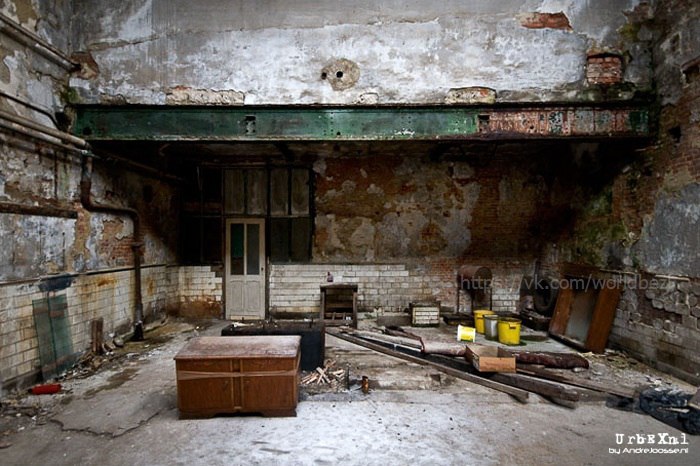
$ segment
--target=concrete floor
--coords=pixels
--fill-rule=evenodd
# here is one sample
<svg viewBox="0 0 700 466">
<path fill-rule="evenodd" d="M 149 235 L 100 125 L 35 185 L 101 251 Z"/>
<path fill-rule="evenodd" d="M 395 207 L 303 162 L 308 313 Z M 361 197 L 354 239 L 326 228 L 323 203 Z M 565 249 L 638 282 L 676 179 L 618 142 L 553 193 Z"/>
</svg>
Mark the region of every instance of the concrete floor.
<svg viewBox="0 0 700 466">
<path fill-rule="evenodd" d="M 201 420 L 178 420 L 173 356 L 193 334 L 218 335 L 224 324 L 220 322 L 203 331 L 183 331 L 164 343 L 140 347 L 113 367 L 86 378 L 65 381 L 66 394 L 36 397 L 50 412 L 46 423 L 26 422 L 21 431 L 0 437 L 10 447 L 0 450 L 0 463 L 10 465 L 41 464 L 64 465 L 91 464 L 109 465 L 250 464 L 389 464 L 527 464 L 633 464 L 696 465 L 700 456 L 700 437 L 687 437 L 688 454 L 611 454 L 610 449 L 637 446 L 616 444 L 616 434 L 634 435 L 668 433 L 678 437 L 682 433 L 648 416 L 614 410 L 599 403 L 586 403 L 573 410 L 558 406 L 532 395 L 528 404 L 520 404 L 506 395 L 328 337 L 328 356 L 351 365 L 352 376 L 368 375 L 376 388 L 366 395 L 357 390 L 307 396 L 298 405 L 296 418 L 264 418 L 256 416 L 232 416 Z"/>
</svg>

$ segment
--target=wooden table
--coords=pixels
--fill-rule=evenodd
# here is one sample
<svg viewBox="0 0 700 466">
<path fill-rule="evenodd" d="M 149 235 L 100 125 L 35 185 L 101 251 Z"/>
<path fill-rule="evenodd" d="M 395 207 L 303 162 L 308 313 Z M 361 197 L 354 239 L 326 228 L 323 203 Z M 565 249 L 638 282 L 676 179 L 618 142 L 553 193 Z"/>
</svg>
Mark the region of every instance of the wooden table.
<svg viewBox="0 0 700 466">
<path fill-rule="evenodd" d="M 300 342 L 300 336 L 267 336 L 207 337 L 192 338 L 175 356 L 177 380 L 178 407 L 181 418 L 195 418 L 208 417 L 224 413 L 254 412 L 267 416 L 295 416 L 298 397 Z"/>
<path fill-rule="evenodd" d="M 357 328 L 357 299 L 358 285 L 355 283 L 334 283 L 321 285 L 321 296 L 320 317 L 323 319 L 326 326 L 347 325 Z"/>
</svg>

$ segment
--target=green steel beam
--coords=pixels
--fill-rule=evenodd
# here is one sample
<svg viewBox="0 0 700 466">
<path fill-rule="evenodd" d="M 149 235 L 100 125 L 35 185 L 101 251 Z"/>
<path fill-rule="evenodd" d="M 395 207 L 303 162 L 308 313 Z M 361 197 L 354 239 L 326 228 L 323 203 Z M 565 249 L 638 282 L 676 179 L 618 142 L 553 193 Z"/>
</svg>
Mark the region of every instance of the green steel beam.
<svg viewBox="0 0 700 466">
<path fill-rule="evenodd" d="M 649 109 L 644 105 L 608 107 L 582 106 L 472 107 L 434 106 L 410 107 L 226 107 L 182 106 L 78 106 L 74 134 L 89 140 L 212 141 L 326 141 L 508 139 L 521 139 L 525 138 L 546 139 L 555 138 L 650 137 Z"/>
</svg>

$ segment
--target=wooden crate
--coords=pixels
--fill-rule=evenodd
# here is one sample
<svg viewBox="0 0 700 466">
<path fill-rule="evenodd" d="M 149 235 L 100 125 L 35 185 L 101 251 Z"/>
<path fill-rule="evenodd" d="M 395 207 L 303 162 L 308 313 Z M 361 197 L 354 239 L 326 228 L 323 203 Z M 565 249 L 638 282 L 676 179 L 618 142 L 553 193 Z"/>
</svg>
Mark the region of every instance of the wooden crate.
<svg viewBox="0 0 700 466">
<path fill-rule="evenodd" d="M 175 357 L 177 380 L 177 403 L 181 418 L 210 417 L 217 414 L 247 412 L 260 413 L 266 416 L 295 416 L 298 397 L 300 351 L 300 336 L 266 336 L 203 337 L 191 339 Z"/>
<path fill-rule="evenodd" d="M 411 303 L 410 306 L 412 321 L 412 326 L 420 327 L 439 326 L 440 320 L 440 304 L 431 304 Z"/>
<path fill-rule="evenodd" d="M 511 355 L 509 351 L 501 347 L 485 345 L 472 345 L 467 345 L 466 359 L 471 362 L 474 367 L 480 372 L 516 372 L 516 362 L 515 357 Z"/>
</svg>

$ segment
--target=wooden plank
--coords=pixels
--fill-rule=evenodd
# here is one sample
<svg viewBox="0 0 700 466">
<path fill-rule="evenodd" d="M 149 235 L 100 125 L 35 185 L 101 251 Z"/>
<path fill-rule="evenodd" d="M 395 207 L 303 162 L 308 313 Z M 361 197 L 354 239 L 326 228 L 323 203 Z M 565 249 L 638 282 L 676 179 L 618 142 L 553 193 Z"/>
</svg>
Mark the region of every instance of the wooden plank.
<svg viewBox="0 0 700 466">
<path fill-rule="evenodd" d="M 533 364 L 542 365 L 548 367 L 569 369 L 577 367 L 588 368 L 589 364 L 585 358 L 576 353 L 541 352 L 510 350 L 515 357 L 517 362 L 524 364 Z"/>
<path fill-rule="evenodd" d="M 561 374 L 555 373 L 546 369 L 529 366 L 523 366 L 517 363 L 517 372 L 571 385 L 610 394 L 627 398 L 636 398 L 637 394 L 637 390 L 627 387 L 619 385 L 614 385 L 582 379 L 572 377 Z"/>
<path fill-rule="evenodd" d="M 417 349 L 422 350 L 423 346 L 420 341 L 413 339 L 405 337 L 395 336 L 382 334 L 380 333 L 364 331 L 353 331 L 352 334 L 363 338 L 371 339 L 375 341 L 383 342 L 393 344 L 397 344 L 408 347 Z"/>
<path fill-rule="evenodd" d="M 579 393 L 574 389 L 550 382 L 525 375 L 517 374 L 510 374 L 496 373 L 491 378 L 492 380 L 519 388 L 550 398 L 568 401 L 579 401 L 581 397 Z"/>
<path fill-rule="evenodd" d="M 103 327 L 104 319 L 102 317 L 91 320 L 91 349 L 94 354 L 102 354 L 103 334 Z"/>
<path fill-rule="evenodd" d="M 557 301 L 551 322 L 550 321 L 549 333 L 556 335 L 564 335 L 565 333 L 571 310 L 571 306 L 573 299 L 573 291 L 569 287 L 560 290 L 558 296 Z"/>
<path fill-rule="evenodd" d="M 607 280 L 598 295 L 589 328 L 586 341 L 586 348 L 595 353 L 602 353 L 605 349 L 614 319 L 618 302 L 622 291 L 621 284 L 612 280 Z"/>
<path fill-rule="evenodd" d="M 423 340 L 423 353 L 430 354 L 441 354 L 456 357 L 464 357 L 467 353 L 467 344 L 455 342 L 455 343 L 435 341 Z"/>
<path fill-rule="evenodd" d="M 424 359 L 419 356 L 410 355 L 389 349 L 379 344 L 370 342 L 354 336 L 332 329 L 326 329 L 327 333 L 336 337 L 381 353 L 418 364 L 432 367 L 454 377 L 494 389 L 508 394 L 514 397 L 521 402 L 526 402 L 529 396 L 527 391 L 516 388 L 471 374 Z"/>
</svg>

